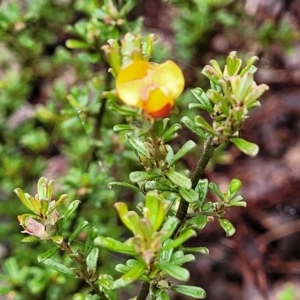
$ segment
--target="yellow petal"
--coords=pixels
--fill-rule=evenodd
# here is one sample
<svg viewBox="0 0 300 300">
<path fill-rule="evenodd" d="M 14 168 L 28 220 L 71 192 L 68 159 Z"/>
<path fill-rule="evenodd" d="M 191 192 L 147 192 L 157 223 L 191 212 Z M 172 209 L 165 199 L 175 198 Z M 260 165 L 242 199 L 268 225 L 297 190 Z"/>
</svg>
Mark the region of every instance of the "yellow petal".
<svg viewBox="0 0 300 300">
<path fill-rule="evenodd" d="M 180 96 L 184 88 L 184 83 L 185 83 L 183 74 L 180 68 L 173 62 L 169 60 L 164 63 L 160 64 L 151 64 L 151 67 L 154 71 L 152 75 L 153 81 L 153 82 L 162 87 L 166 90 L 168 91 L 169 95 L 175 99 Z"/>
</svg>

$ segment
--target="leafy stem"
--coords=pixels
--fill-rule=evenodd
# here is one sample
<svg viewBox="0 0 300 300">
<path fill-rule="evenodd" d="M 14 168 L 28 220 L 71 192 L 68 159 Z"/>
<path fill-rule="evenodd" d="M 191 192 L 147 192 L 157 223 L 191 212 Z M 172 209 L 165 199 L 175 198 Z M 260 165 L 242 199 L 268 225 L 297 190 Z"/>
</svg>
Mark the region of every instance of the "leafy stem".
<svg viewBox="0 0 300 300">
<path fill-rule="evenodd" d="M 198 162 L 193 174 L 191 178 L 192 184 L 192 189 L 195 189 L 204 172 L 205 169 L 209 161 L 212 156 L 215 149 L 215 146 L 213 142 L 213 137 L 211 136 L 205 141 L 204 146 L 202 154 Z M 190 203 L 183 199 L 181 199 L 176 215 L 180 222 L 176 230 L 171 238 L 174 238 L 178 232 L 178 231 L 185 219 L 187 214 L 189 204 Z"/>
<path fill-rule="evenodd" d="M 68 255 L 71 258 L 78 268 L 78 272 L 76 272 L 76 275 L 81 278 L 85 280 L 86 282 L 91 288 L 96 295 L 98 295 L 101 300 L 109 300 L 106 296 L 102 291 L 100 291 L 99 287 L 94 281 L 91 277 L 87 269 L 84 256 L 80 253 L 77 252 L 75 253 L 71 250 L 70 245 L 65 241 L 64 240 L 60 246 L 61 250 L 65 251 Z"/>
</svg>

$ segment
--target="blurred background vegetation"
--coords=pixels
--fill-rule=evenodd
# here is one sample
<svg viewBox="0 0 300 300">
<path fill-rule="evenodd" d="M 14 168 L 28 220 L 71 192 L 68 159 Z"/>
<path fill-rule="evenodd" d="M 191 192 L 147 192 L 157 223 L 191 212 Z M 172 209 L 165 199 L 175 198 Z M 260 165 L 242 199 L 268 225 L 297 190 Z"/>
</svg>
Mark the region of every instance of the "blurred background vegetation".
<svg viewBox="0 0 300 300">
<path fill-rule="evenodd" d="M 130 190 L 106 188 L 111 179 L 127 181 L 129 172 L 140 168 L 124 141 L 122 134 L 115 134 L 111 128 L 123 120 L 104 100 L 100 101 L 100 93 L 113 87 L 113 80 L 107 73 L 107 66 L 101 48 L 109 38 L 119 39 L 127 32 L 156 33 L 158 38 L 153 60 L 159 62 L 170 59 L 178 63 L 184 71 L 187 90 L 178 102 L 178 115 L 188 115 L 187 105 L 192 99 L 189 88 L 199 86 L 205 88 L 208 84 L 199 71 L 213 58 L 221 63 L 230 51 L 236 50 L 242 58 L 257 54 L 260 58 L 257 82 L 270 84 L 271 92 L 263 100 L 263 107 L 249 122 L 243 134 L 261 146 L 261 153 L 256 159 L 247 159 L 233 148 L 222 149 L 216 154 L 206 176 L 220 184 L 227 184 L 232 177 L 241 178 L 244 184 L 244 195 L 249 204 L 245 212 L 229 216 L 237 228 L 237 234 L 227 242 L 222 239 L 222 233 L 213 225 L 194 241 L 210 248 L 211 258 L 200 258 L 191 267 L 193 284 L 206 288 L 209 299 L 272 299 L 293 300 L 300 294 L 299 266 L 300 262 L 299 224 L 300 202 L 300 157 L 300 107 L 299 103 L 300 63 L 299 51 L 300 1 L 276 0 L 164 0 L 42 0 L 38 1 L 2 0 L 0 6 L 0 229 L 0 299 L 54 299 L 90 299 L 82 295 L 88 290 L 84 283 L 38 264 L 36 256 L 47 248 L 47 243 L 21 244 L 22 235 L 16 216 L 25 211 L 13 191 L 17 186 L 33 194 L 38 177 L 45 176 L 55 180 L 56 195 L 67 193 L 72 200 L 79 199 L 81 204 L 76 216 L 69 222 L 70 231 L 85 219 L 100 230 L 100 234 L 115 237 L 126 234 L 118 222 L 113 206 L 114 202 L 122 200 L 134 206 L 136 196 Z M 110 263 L 123 259 L 102 251 L 99 263 L 102 272 L 112 272 Z M 184 159 L 184 167 L 193 170 L 199 150 Z M 196 139 L 187 132 L 174 141 L 180 146 L 189 138 Z M 279 235 L 281 224 L 290 224 L 286 234 Z M 83 233 L 77 237 L 78 247 L 87 236 Z M 57 256 L 57 260 L 69 264 L 66 258 Z"/>
</svg>

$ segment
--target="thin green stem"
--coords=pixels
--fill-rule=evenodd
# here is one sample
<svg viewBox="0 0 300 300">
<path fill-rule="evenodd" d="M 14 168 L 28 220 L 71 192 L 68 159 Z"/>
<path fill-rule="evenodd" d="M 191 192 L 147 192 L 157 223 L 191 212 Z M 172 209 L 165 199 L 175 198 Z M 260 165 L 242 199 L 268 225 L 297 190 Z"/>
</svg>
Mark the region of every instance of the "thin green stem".
<svg viewBox="0 0 300 300">
<path fill-rule="evenodd" d="M 193 174 L 191 178 L 192 185 L 192 189 L 195 189 L 204 172 L 205 168 L 206 168 L 209 161 L 213 154 L 215 147 L 213 143 L 213 138 L 212 136 L 205 142 L 203 151 L 201 156 L 198 162 Z M 177 234 L 179 229 L 184 221 L 186 217 L 189 205 L 189 202 L 188 202 L 183 199 L 181 199 L 176 215 L 180 222 L 172 237 L 170 238 L 174 238 Z"/>
</svg>

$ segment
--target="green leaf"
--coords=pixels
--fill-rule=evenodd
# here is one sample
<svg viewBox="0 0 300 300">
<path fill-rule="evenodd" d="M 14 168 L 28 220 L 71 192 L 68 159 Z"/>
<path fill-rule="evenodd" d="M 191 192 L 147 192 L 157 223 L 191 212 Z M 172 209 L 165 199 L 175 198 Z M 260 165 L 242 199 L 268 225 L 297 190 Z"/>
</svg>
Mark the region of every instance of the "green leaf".
<svg viewBox="0 0 300 300">
<path fill-rule="evenodd" d="M 113 283 L 114 281 L 112 276 L 107 274 L 100 274 L 98 279 L 97 282 L 97 283 L 101 285 L 101 287 L 102 287 L 109 290 L 109 289 L 113 289 Z"/>
<path fill-rule="evenodd" d="M 34 198 L 32 197 L 26 197 L 22 189 L 18 188 L 14 189 L 14 191 L 17 195 L 18 197 L 25 207 L 29 208 L 28 209 L 36 214 L 39 214 L 39 210 L 38 212 L 33 205 L 31 200 L 29 200 Z"/>
<path fill-rule="evenodd" d="M 117 112 L 122 115 L 129 116 L 133 116 L 131 117 L 138 116 L 138 111 L 136 109 L 130 108 L 127 106 L 121 106 L 117 104 L 115 100 L 112 100 L 108 102 L 107 107 L 108 110 L 112 110 Z M 113 95 L 110 96 L 113 97 Z"/>
<path fill-rule="evenodd" d="M 171 166 L 175 164 L 175 162 L 176 162 L 189 152 L 192 149 L 196 147 L 196 143 L 190 140 L 191 141 L 187 141 L 181 148 L 172 158 L 169 163 L 170 165 Z"/>
<path fill-rule="evenodd" d="M 74 39 L 68 39 L 66 42 L 66 47 L 72 49 L 88 49 L 89 47 L 89 46 L 86 42 Z"/>
<path fill-rule="evenodd" d="M 218 136 L 219 134 L 213 130 L 213 129 L 209 123 L 201 116 L 196 116 L 195 119 L 195 124 L 201 128 L 202 129 L 215 136 Z"/>
<path fill-rule="evenodd" d="M 120 242 L 109 237 L 98 236 L 95 240 L 94 242 L 96 246 L 99 246 L 107 248 L 113 251 L 125 254 L 132 255 L 136 255 L 136 252 L 133 246 Z"/>
<path fill-rule="evenodd" d="M 228 237 L 233 235 L 235 233 L 235 229 L 231 222 L 226 219 L 221 219 L 219 218 L 218 220 L 220 224 L 220 225 L 224 230 L 226 232 L 226 236 Z"/>
<path fill-rule="evenodd" d="M 170 298 L 168 294 L 164 291 L 162 291 L 158 294 L 160 295 L 157 295 L 156 299 L 159 300 L 170 300 Z"/>
<path fill-rule="evenodd" d="M 135 186 L 129 183 L 123 182 L 111 182 L 106 186 L 110 189 L 114 186 L 119 186 L 129 188 L 133 190 L 138 193 L 141 193 L 140 189 L 139 189 Z"/>
<path fill-rule="evenodd" d="M 195 122 L 191 119 L 188 117 L 186 116 L 182 118 L 181 121 L 189 130 L 198 136 L 203 139 L 205 139 L 206 134 L 205 133 L 199 126 L 196 126 Z"/>
<path fill-rule="evenodd" d="M 210 182 L 208 186 L 209 186 L 210 190 L 211 188 L 215 194 L 222 200 L 224 200 L 224 196 L 222 192 L 221 192 L 219 188 L 214 182 Z"/>
<path fill-rule="evenodd" d="M 226 63 L 227 71 L 229 76 L 233 76 L 238 74 L 239 71 L 242 64 L 242 60 L 237 57 L 236 55 L 236 51 L 232 51 L 228 57 L 227 56 Z"/>
<path fill-rule="evenodd" d="M 148 208 L 149 212 L 149 218 L 154 229 L 155 230 L 158 228 L 154 228 L 154 227 L 156 223 L 157 217 L 159 214 L 159 210 L 164 208 L 160 205 L 160 202 L 158 198 L 158 195 L 156 191 L 150 191 L 146 194 L 145 201 L 145 206 Z M 162 225 L 161 224 L 161 220 L 160 223 L 158 226 Z M 163 213 L 163 217 L 164 219 L 164 215 Z"/>
<path fill-rule="evenodd" d="M 194 230 L 190 229 L 186 229 L 179 237 L 169 243 L 165 246 L 163 246 L 162 250 L 167 250 L 173 248 L 177 248 L 177 247 L 182 245 L 184 242 L 192 237 L 196 236 L 196 232 Z"/>
<path fill-rule="evenodd" d="M 39 200 L 43 200 L 44 199 L 50 201 L 52 197 L 52 193 L 53 185 L 54 180 L 50 180 L 44 177 L 41 177 L 38 181 L 37 187 L 38 195 Z"/>
<path fill-rule="evenodd" d="M 191 92 L 196 99 L 200 102 L 200 108 L 201 108 L 209 112 L 209 113 L 213 113 L 214 112 L 212 104 L 206 94 L 201 88 L 197 87 L 198 88 L 191 89 Z M 192 108 L 190 107 L 189 107 L 190 109 Z"/>
<path fill-rule="evenodd" d="M 115 281 L 113 286 L 115 290 L 116 289 L 126 286 L 131 283 L 139 279 L 143 274 L 146 268 L 146 266 L 144 263 L 140 262 L 138 264 L 120 278 Z"/>
<path fill-rule="evenodd" d="M 70 245 L 79 232 L 81 232 L 83 228 L 85 228 L 89 223 L 89 222 L 84 220 L 84 221 L 81 222 L 72 233 L 69 238 L 68 242 Z"/>
<path fill-rule="evenodd" d="M 159 182 L 154 180 L 152 181 L 147 181 L 145 185 L 145 190 L 149 191 L 154 190 L 161 191 L 159 192 L 168 191 L 174 191 L 177 189 L 172 188 L 169 183 L 170 182 Z"/>
<path fill-rule="evenodd" d="M 193 219 L 188 220 L 188 224 L 192 226 L 194 228 L 200 231 L 207 225 L 208 221 L 208 217 L 203 215 L 198 215 L 192 218 Z"/>
<path fill-rule="evenodd" d="M 190 275 L 188 270 L 184 268 L 171 264 L 173 263 L 165 262 L 158 262 L 157 265 L 159 268 L 168 274 L 172 277 L 179 280 L 183 281 L 187 281 L 188 280 Z"/>
<path fill-rule="evenodd" d="M 195 190 L 189 189 L 191 190 L 187 190 L 181 187 L 179 187 L 179 195 L 185 200 L 190 203 L 196 202 L 198 199 L 198 194 Z"/>
<path fill-rule="evenodd" d="M 191 254 L 187 254 L 185 255 L 171 260 L 171 262 L 173 265 L 177 265 L 180 266 L 188 262 L 194 261 L 195 260 L 195 256 Z"/>
<path fill-rule="evenodd" d="M 171 140 L 175 138 L 176 136 L 177 138 L 177 131 L 181 129 L 182 128 L 180 124 L 176 123 L 177 124 L 174 124 L 166 131 L 164 133 L 161 137 L 162 141 L 165 143 L 166 143 Z"/>
<path fill-rule="evenodd" d="M 133 138 L 132 139 L 131 134 L 128 133 L 127 136 L 128 141 L 133 149 L 135 151 L 140 155 L 142 155 L 149 159 L 151 159 L 151 156 L 148 151 L 144 143 L 142 142 L 137 138 Z"/>
<path fill-rule="evenodd" d="M 228 190 L 228 194 L 230 195 L 230 198 L 239 190 L 242 184 L 241 180 L 234 178 L 230 181 L 230 182 Z"/>
<path fill-rule="evenodd" d="M 70 203 L 63 216 L 63 223 L 65 223 L 69 218 L 72 214 L 77 208 L 80 203 L 80 200 L 75 200 Z"/>
<path fill-rule="evenodd" d="M 89 232 L 88 237 L 85 243 L 84 250 L 84 255 L 87 256 L 90 252 L 92 249 L 94 245 L 94 240 L 98 235 L 99 229 L 95 227 L 92 227 Z"/>
<path fill-rule="evenodd" d="M 203 255 L 208 256 L 209 254 L 209 249 L 205 247 L 188 247 L 184 248 L 184 251 L 187 252 L 199 253 Z"/>
<path fill-rule="evenodd" d="M 127 130 L 132 130 L 130 125 L 124 124 L 118 124 L 113 127 L 113 131 L 117 132 Z"/>
<path fill-rule="evenodd" d="M 223 76 L 223 73 L 217 61 L 215 60 L 210 60 L 210 63 L 213 68 L 214 68 L 215 72 L 216 75 L 220 78 L 224 77 Z"/>
<path fill-rule="evenodd" d="M 199 204 L 200 208 L 204 202 L 205 201 L 208 190 L 208 184 L 209 184 L 207 179 L 200 179 L 198 183 L 196 189 L 196 190 L 198 193 L 199 199 L 198 197 Z"/>
<path fill-rule="evenodd" d="M 190 190 L 192 186 L 191 180 L 185 176 L 175 171 L 171 170 L 167 170 L 166 169 L 165 174 L 170 181 L 174 184 L 180 187 L 184 188 L 188 190 Z"/>
<path fill-rule="evenodd" d="M 133 232 L 134 232 L 135 229 L 133 227 L 131 221 L 127 218 L 128 208 L 126 204 L 122 202 L 118 202 L 114 204 L 114 206 L 117 210 L 120 218 L 123 223 L 127 228 Z"/>
<path fill-rule="evenodd" d="M 205 299 L 206 297 L 206 293 L 202 288 L 194 286 L 182 285 L 174 285 L 176 286 L 171 286 L 171 290 L 197 299 Z"/>
<path fill-rule="evenodd" d="M 246 207 L 247 205 L 248 204 L 244 201 L 237 201 L 231 200 L 230 202 L 230 206 L 233 207 Z"/>
<path fill-rule="evenodd" d="M 53 256 L 58 249 L 59 248 L 55 246 L 55 247 L 48 250 L 41 254 L 37 257 L 38 262 L 40 263 L 49 258 Z"/>
<path fill-rule="evenodd" d="M 260 59 L 256 56 L 253 56 L 249 58 L 245 67 L 241 70 L 240 75 L 241 76 L 242 76 L 253 66 L 255 62 L 259 60 Z"/>
<path fill-rule="evenodd" d="M 240 138 L 231 138 L 230 141 L 234 143 L 237 148 L 242 152 L 252 157 L 256 156 L 258 154 L 259 148 L 256 144 L 252 143 Z"/>
<path fill-rule="evenodd" d="M 161 174 L 155 172 L 139 171 L 134 171 L 136 172 L 131 172 L 129 176 L 131 181 L 133 183 L 146 180 L 146 181 L 151 180 L 158 177 L 161 177 Z"/>
<path fill-rule="evenodd" d="M 162 242 L 164 241 L 171 236 L 177 227 L 179 220 L 175 217 L 171 216 L 173 217 L 169 217 L 163 225 L 160 231 L 161 232 L 166 232 L 167 234 L 163 237 Z"/>
<path fill-rule="evenodd" d="M 55 270 L 59 272 L 67 275 L 71 275 L 74 276 L 74 274 L 72 270 L 59 263 L 56 262 L 50 259 L 46 259 L 41 263 L 47 266 L 49 266 Z"/>
<path fill-rule="evenodd" d="M 90 275 L 94 275 L 96 271 L 97 266 L 97 262 L 99 254 L 99 249 L 97 248 L 93 248 L 90 252 L 88 256 L 86 257 L 86 261 L 87 269 Z"/>
<path fill-rule="evenodd" d="M 30 243 L 40 241 L 40 239 L 34 236 L 28 236 L 24 238 L 22 238 L 21 243 Z"/>
</svg>

